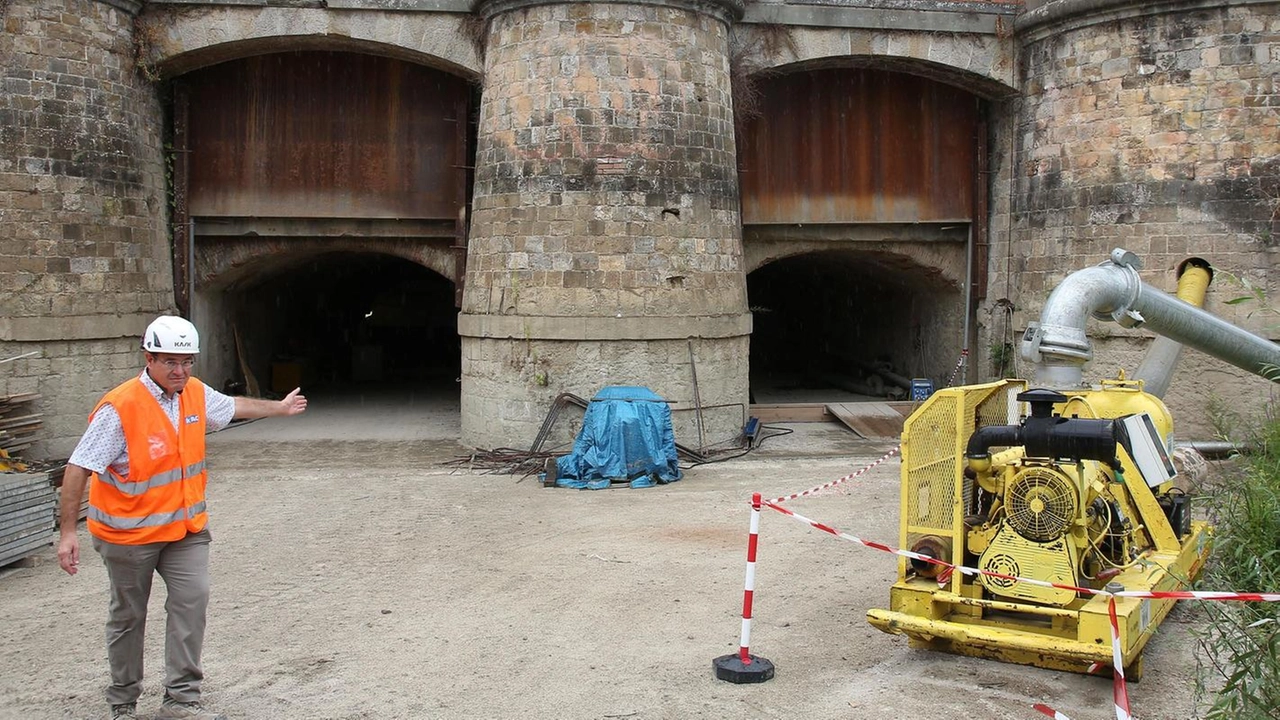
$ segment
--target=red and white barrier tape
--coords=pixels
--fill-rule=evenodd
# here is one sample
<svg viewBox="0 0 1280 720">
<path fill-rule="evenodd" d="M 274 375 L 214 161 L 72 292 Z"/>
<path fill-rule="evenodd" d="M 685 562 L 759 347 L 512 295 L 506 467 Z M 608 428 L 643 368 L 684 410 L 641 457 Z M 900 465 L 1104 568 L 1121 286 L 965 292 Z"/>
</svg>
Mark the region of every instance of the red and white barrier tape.
<svg viewBox="0 0 1280 720">
<path fill-rule="evenodd" d="M 1057 720 L 1070 720 L 1069 717 L 1043 704 L 1038 703 L 1033 705 L 1033 708 L 1041 713 Z"/>
<path fill-rule="evenodd" d="M 947 387 L 953 386 L 960 370 L 964 365 L 969 353 L 969 349 L 965 347 L 962 351 L 948 381 Z"/>
<path fill-rule="evenodd" d="M 1111 592 L 997 573 L 956 565 L 928 556 L 850 535 L 835 528 L 798 514 L 773 502 L 760 502 L 758 493 L 753 498 L 752 541 L 749 551 L 750 558 L 748 577 L 752 588 L 754 579 L 754 556 L 759 510 L 761 506 L 768 507 L 810 526 L 839 538 L 877 550 L 945 567 L 938 581 L 942 585 L 955 569 L 967 575 L 983 575 L 1042 586 L 1071 590 L 1083 594 L 1108 596 L 1108 610 L 1111 628 L 1113 663 L 1113 696 L 1117 720 L 1131 720 L 1124 672 L 1115 601 L 1117 597 L 1153 599 L 1280 602 L 1280 593 L 1241 593 L 1214 591 L 1123 591 Z M 1035 710 L 1058 720 L 1069 720 L 1066 716 L 1042 704 L 1035 704 Z M 1093 663 L 1087 672 L 1092 673 L 1101 668 L 1101 663 Z M 743 654 L 746 652 L 746 622 L 744 618 Z M 743 615 L 749 614 L 749 604 Z"/>
<path fill-rule="evenodd" d="M 781 503 L 801 497 L 811 495 L 838 485 L 861 475 L 881 464 L 898 453 L 902 446 L 898 445 L 888 451 L 885 455 L 863 468 L 838 479 L 817 487 L 787 496 L 779 497 L 768 502 L 772 503 Z"/>
<path fill-rule="evenodd" d="M 1122 655 L 1115 601 L 1115 596 L 1108 598 L 1108 611 L 1110 623 L 1114 671 L 1113 678 L 1113 694 L 1117 720 L 1131 720 L 1122 659 Z"/>
<path fill-rule="evenodd" d="M 806 496 L 812 495 L 831 488 L 855 478 L 863 474 L 899 453 L 901 446 L 897 445 L 880 458 L 869 465 L 849 474 L 828 483 L 804 491 L 773 499 L 771 503 L 780 503 Z M 952 372 L 947 387 L 953 385 L 959 371 L 964 365 L 969 354 L 969 350 L 967 348 L 962 351 Z"/>
<path fill-rule="evenodd" d="M 743 665 L 748 665 L 752 662 L 749 653 L 750 629 L 755 579 L 755 566 L 758 543 L 758 538 L 761 502 L 761 497 L 760 493 L 754 493 L 752 499 L 752 512 L 750 522 L 744 590 L 743 611 L 740 644 L 740 659 Z"/>
<path fill-rule="evenodd" d="M 1210 591 L 1121 591 L 1113 592 L 1005 574 L 957 565 L 936 558 L 850 535 L 830 526 L 813 520 L 772 502 L 763 502 L 762 506 L 771 508 L 800 522 L 840 538 L 874 549 L 943 567 L 969 575 L 983 575 L 1010 581 L 1022 582 L 1038 586 L 1069 590 L 1081 594 L 1150 599 L 1192 599 L 1226 601 L 1249 601 L 1272 602 L 1280 601 L 1280 593 L 1241 593 Z"/>
</svg>

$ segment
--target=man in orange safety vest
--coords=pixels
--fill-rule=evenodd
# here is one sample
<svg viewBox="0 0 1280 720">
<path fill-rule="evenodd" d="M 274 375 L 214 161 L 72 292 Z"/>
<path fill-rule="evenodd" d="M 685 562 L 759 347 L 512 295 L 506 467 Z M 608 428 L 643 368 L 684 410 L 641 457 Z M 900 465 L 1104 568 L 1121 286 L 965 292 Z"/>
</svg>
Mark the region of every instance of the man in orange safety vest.
<svg viewBox="0 0 1280 720">
<path fill-rule="evenodd" d="M 148 602 L 154 573 L 160 575 L 167 587 L 164 697 L 155 718 L 223 719 L 222 715 L 206 710 L 200 702 L 202 675 L 201 657 L 209 592 L 209 532 L 207 528 L 205 450 L 205 433 L 226 427 L 234 419 L 298 415 L 308 404 L 297 388 L 280 401 L 226 396 L 191 375 L 199 347 L 198 331 L 188 320 L 163 315 L 149 325 L 141 343 L 146 363 L 144 371 L 105 394 L 89 416 L 89 425 L 67 464 L 61 492 L 59 563 L 68 574 L 75 575 L 81 558 L 77 525 L 85 484 L 90 483 L 86 524 L 94 546 L 106 566 L 111 591 L 106 634 L 111 679 L 106 692 L 112 720 L 133 720 L 143 678 L 143 641 Z"/>
</svg>

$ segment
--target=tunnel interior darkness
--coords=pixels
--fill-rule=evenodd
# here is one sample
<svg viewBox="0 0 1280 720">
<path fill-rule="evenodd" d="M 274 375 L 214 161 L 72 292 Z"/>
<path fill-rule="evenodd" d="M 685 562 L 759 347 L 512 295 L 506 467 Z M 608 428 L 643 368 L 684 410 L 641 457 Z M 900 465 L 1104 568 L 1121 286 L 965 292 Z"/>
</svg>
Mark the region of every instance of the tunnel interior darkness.
<svg viewBox="0 0 1280 720">
<path fill-rule="evenodd" d="M 938 388 L 945 383 L 961 346 L 963 297 L 953 285 L 903 257 L 835 250 L 779 259 L 747 275 L 749 301 L 754 318 L 750 348 L 751 389 L 754 402 L 802 402 L 823 399 L 823 394 L 848 398 L 844 394 L 882 399 L 904 397 L 907 389 L 878 369 L 903 379 L 930 378 Z"/>
<path fill-rule="evenodd" d="M 234 303 L 234 333 L 240 337 L 240 350 L 262 389 L 282 393 L 299 383 L 319 389 L 385 383 L 454 386 L 460 371 L 460 345 L 457 332 L 453 284 L 431 270 L 403 259 L 379 254 L 342 252 L 311 257 L 257 278 L 242 287 Z"/>
</svg>

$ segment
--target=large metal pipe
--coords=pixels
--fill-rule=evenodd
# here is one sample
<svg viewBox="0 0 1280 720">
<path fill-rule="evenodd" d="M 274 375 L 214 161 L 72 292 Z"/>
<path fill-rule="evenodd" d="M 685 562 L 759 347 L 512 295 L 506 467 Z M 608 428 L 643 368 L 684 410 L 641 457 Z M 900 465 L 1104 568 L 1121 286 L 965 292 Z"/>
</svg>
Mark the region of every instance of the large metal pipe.
<svg viewBox="0 0 1280 720">
<path fill-rule="evenodd" d="M 1143 381 L 1146 392 L 1162 399 L 1170 384 L 1184 345 L 1169 337 L 1161 335 L 1155 339 L 1134 374 L 1135 378 Z M 1194 257 L 1183 261 L 1178 268 L 1178 281 L 1177 298 L 1195 307 L 1202 309 L 1208 287 L 1212 280 L 1212 269 L 1207 261 Z"/>
<path fill-rule="evenodd" d="M 1280 346 L 1237 327 L 1141 281 L 1137 272 L 1142 264 L 1135 254 L 1116 248 L 1108 262 L 1073 273 L 1063 280 L 1051 294 L 1042 311 L 1040 323 L 1029 324 L 1021 345 L 1022 357 L 1037 364 L 1037 384 L 1058 389 L 1072 389 L 1082 386 L 1082 367 L 1092 356 L 1092 348 L 1084 329 L 1088 317 L 1114 321 L 1128 328 L 1143 327 L 1260 376 L 1269 377 L 1268 369 L 1280 368 Z"/>
</svg>

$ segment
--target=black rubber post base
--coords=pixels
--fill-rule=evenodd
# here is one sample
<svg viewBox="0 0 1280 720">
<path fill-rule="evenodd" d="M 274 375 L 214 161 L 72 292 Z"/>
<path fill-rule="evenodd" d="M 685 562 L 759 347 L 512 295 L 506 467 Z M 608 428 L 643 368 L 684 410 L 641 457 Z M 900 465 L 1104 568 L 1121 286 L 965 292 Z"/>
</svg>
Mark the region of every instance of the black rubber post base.
<svg viewBox="0 0 1280 720">
<path fill-rule="evenodd" d="M 736 653 L 715 658 L 713 664 L 716 678 L 725 681 L 737 684 L 760 683 L 770 680 L 774 677 L 775 669 L 773 663 L 767 659 L 749 655 L 750 663 L 743 664 L 740 654 Z"/>
</svg>

